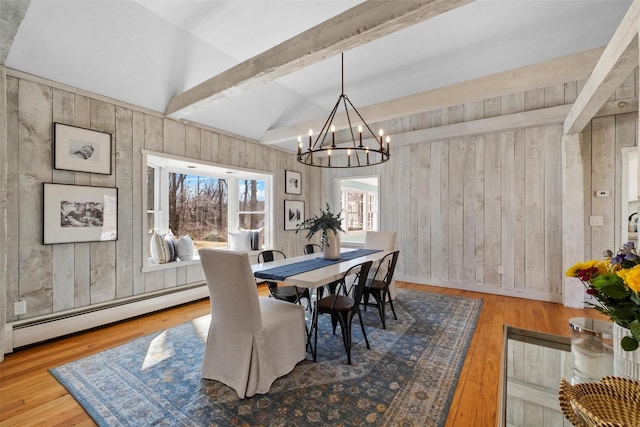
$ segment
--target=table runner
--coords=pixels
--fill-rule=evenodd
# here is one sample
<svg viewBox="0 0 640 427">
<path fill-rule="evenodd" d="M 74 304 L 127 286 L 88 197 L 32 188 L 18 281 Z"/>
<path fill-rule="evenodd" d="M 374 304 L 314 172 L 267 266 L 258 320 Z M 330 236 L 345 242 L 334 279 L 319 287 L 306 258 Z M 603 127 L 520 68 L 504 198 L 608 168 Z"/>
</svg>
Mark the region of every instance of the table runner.
<svg viewBox="0 0 640 427">
<path fill-rule="evenodd" d="M 288 277 L 337 263 L 364 256 L 382 251 L 378 249 L 357 249 L 357 250 L 341 253 L 339 258 L 334 260 L 326 259 L 320 257 L 315 259 L 307 260 L 259 271 L 254 273 L 254 276 L 259 278 L 278 281 L 284 280 Z"/>
</svg>

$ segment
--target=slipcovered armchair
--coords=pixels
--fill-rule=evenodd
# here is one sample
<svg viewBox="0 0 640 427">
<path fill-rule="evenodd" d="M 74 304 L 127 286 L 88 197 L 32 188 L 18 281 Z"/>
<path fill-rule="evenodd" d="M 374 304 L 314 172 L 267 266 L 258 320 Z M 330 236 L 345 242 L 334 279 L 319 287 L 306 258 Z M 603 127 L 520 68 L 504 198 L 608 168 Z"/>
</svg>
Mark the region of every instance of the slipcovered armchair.
<svg viewBox="0 0 640 427">
<path fill-rule="evenodd" d="M 275 380 L 293 370 L 296 364 L 306 358 L 306 327 L 303 307 L 276 299 L 259 297 L 250 264 L 248 254 L 224 250 L 200 249 L 199 254 L 209 290 L 211 309 L 211 319 L 202 366 L 202 377 L 219 381 L 233 388 L 240 398 L 267 393 Z"/>
</svg>

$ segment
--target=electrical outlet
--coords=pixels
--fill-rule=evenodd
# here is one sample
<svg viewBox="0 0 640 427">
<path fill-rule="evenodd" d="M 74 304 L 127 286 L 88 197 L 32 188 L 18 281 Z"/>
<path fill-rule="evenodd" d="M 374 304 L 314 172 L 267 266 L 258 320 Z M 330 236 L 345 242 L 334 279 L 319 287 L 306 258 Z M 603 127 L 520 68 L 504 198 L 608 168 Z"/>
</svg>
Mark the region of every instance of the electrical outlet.
<svg viewBox="0 0 640 427">
<path fill-rule="evenodd" d="M 27 309 L 26 308 L 26 301 L 19 301 L 14 303 L 14 315 L 21 315 L 26 314 Z"/>
<path fill-rule="evenodd" d="M 593 226 L 602 226 L 603 224 L 603 216 L 590 216 L 590 225 Z"/>
</svg>

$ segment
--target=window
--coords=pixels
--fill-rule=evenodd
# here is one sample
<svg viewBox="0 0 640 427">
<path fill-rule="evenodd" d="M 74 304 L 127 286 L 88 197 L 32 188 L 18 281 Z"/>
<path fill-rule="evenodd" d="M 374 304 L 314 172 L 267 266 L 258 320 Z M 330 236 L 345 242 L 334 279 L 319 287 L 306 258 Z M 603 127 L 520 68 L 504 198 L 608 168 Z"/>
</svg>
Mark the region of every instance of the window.
<svg viewBox="0 0 640 427">
<path fill-rule="evenodd" d="M 345 220 L 343 224 L 343 228 L 345 232 L 341 240 L 347 243 L 363 243 L 366 231 L 378 231 L 378 177 L 367 177 L 365 178 L 351 178 L 339 180 L 340 196 L 341 208 L 344 213 Z"/>
<path fill-rule="evenodd" d="M 228 233 L 243 230 L 260 230 L 259 248 L 271 245 L 271 175 L 249 171 L 197 163 L 184 159 L 179 159 L 147 154 L 146 186 L 147 190 L 146 201 L 147 205 L 146 228 L 149 239 L 153 232 L 166 233 L 169 229 L 177 237 L 187 234 L 193 239 L 196 250 L 206 247 L 227 247 Z"/>
</svg>

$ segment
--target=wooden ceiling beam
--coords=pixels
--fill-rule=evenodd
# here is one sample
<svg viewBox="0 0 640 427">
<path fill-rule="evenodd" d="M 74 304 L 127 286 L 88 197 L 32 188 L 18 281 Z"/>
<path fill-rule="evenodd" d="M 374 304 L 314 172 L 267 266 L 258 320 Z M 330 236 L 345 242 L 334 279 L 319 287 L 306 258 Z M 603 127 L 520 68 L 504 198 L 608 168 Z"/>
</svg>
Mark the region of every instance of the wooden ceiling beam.
<svg viewBox="0 0 640 427">
<path fill-rule="evenodd" d="M 172 118 L 182 118 L 195 111 L 199 110 L 221 98 L 229 97 L 255 86 L 261 85 L 353 48 L 395 32 L 473 1 L 468 0 L 381 1 L 377 0 L 368 0 L 270 49 L 231 68 L 180 94 L 174 96 L 169 102 L 165 115 Z"/>
<path fill-rule="evenodd" d="M 8 55 L 19 27 L 25 16 L 31 0 L 14 0 L 12 1 L 2 1 L 2 5 L 0 7 L 0 28 L 4 28 L 0 33 L 0 64 L 4 64 Z"/>
<path fill-rule="evenodd" d="M 634 1 L 631 5 L 584 86 L 564 122 L 564 134 L 578 133 L 582 131 L 611 95 L 638 65 L 639 58 L 638 35 L 638 27 L 640 23 L 640 1 Z"/>
<path fill-rule="evenodd" d="M 442 108 L 450 106 L 538 88 L 549 85 L 587 78 L 604 51 L 602 47 L 520 68 L 490 75 L 451 85 L 364 107 L 358 107 L 358 110 L 369 124 Z M 298 135 L 306 135 L 309 129 L 319 129 L 326 117 L 292 125 L 268 130 L 261 139 L 262 144 L 270 145 L 296 139 Z M 338 131 L 348 126 L 345 113 L 336 114 L 333 123 Z"/>
</svg>

